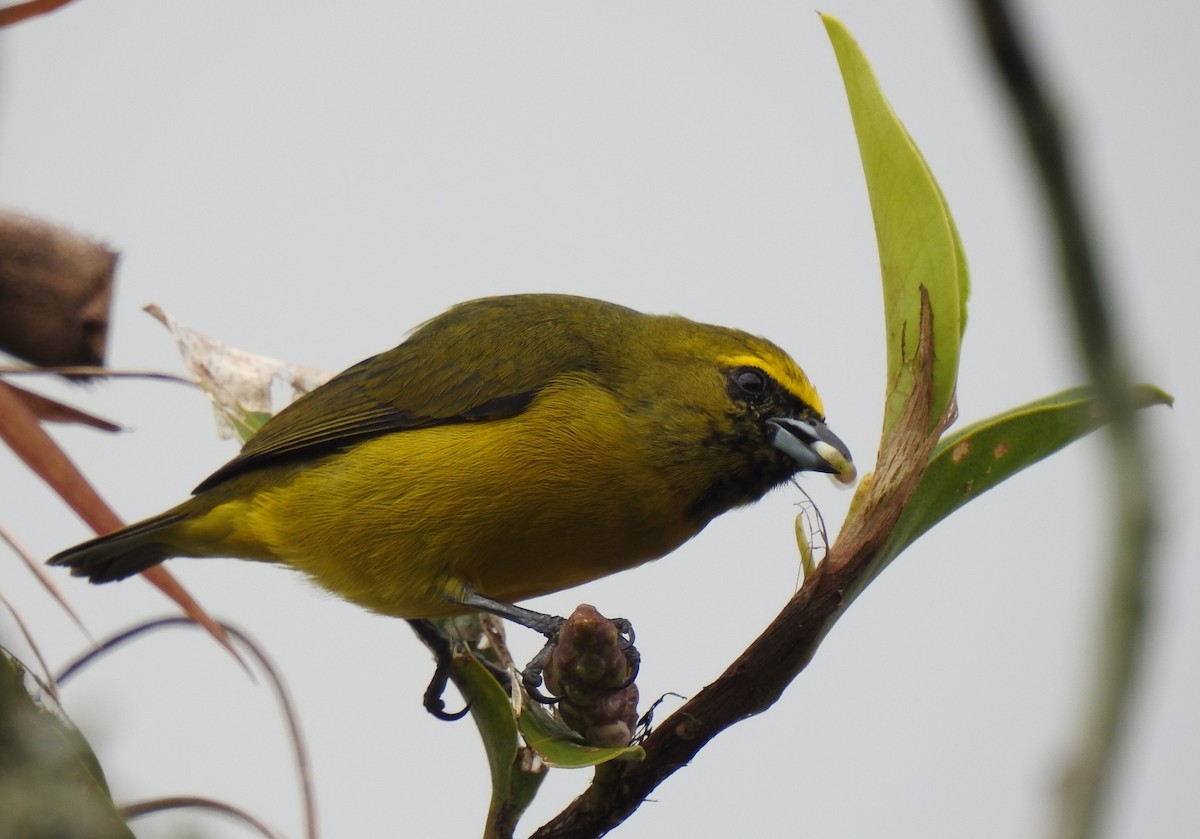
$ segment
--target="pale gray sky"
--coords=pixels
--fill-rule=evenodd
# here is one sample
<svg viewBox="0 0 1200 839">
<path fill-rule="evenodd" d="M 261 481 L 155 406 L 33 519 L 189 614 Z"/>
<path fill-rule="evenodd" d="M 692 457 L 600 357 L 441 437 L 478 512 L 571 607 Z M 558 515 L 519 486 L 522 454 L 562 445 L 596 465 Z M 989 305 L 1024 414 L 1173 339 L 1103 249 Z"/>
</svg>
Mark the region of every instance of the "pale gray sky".
<svg viewBox="0 0 1200 839">
<path fill-rule="evenodd" d="M 869 469 L 879 429 L 883 371 L 877 260 L 862 176 L 836 64 L 814 8 L 800 3 L 396 3 L 358 5 L 86 0 L 0 35 L 0 202 L 98 236 L 123 252 L 111 339 L 113 366 L 180 369 L 169 336 L 139 308 L 154 300 L 191 325 L 252 351 L 335 370 L 393 345 L 414 325 L 462 298 L 545 289 L 584 294 L 760 332 L 792 351 L 821 391 L 833 427 Z M 1078 712 L 1111 511 L 1102 438 L 1094 438 L 1021 475 L 924 537 L 873 585 L 832 632 L 813 664 L 770 713 L 730 730 L 658 790 L 618 835 L 1030 837 L 1043 829 L 1058 760 Z M 1153 649 L 1114 801 L 1114 836 L 1191 836 L 1200 824 L 1197 521 L 1196 372 L 1195 216 L 1199 7 L 1185 2 L 1024 4 L 1067 109 L 1138 373 L 1177 394 L 1179 407 L 1147 417 L 1158 451 L 1165 518 Z M 964 422 L 1079 383 L 1082 374 L 1064 323 L 1036 189 L 962 3 L 859 1 L 826 6 L 853 30 L 942 185 L 963 235 L 974 283 L 958 393 Z M 230 561 L 186 561 L 170 567 L 209 609 L 261 639 L 289 678 L 312 749 L 324 836 L 474 836 L 487 809 L 487 772 L 473 725 L 436 723 L 419 707 L 430 658 L 404 625 L 329 598 L 284 571 Z M 186 793 L 228 798 L 297 836 L 299 812 L 287 745 L 272 700 L 199 633 L 173 632 L 117 653 L 66 687 L 63 702 L 97 747 L 118 800 Z M 791 596 L 799 570 L 792 535 L 794 489 L 724 518 L 668 559 L 533 604 L 563 614 L 583 600 L 637 625 L 645 702 L 669 690 L 688 695 L 716 676 Z M 53 391 L 136 430 L 116 437 L 68 428 L 55 433 L 121 515 L 133 520 L 175 503 L 235 451 L 215 438 L 200 396 L 170 383 L 114 383 Z M 6 453 L 0 453 L 0 516 L 40 557 L 87 536 L 86 528 Z M 15 561 L 0 561 L 0 588 L 21 607 L 53 662 L 63 662 L 88 644 Z M 62 582 L 96 637 L 172 607 L 140 580 L 102 589 Z M 529 832 L 584 788 L 588 774 L 554 771 L 524 823 Z M 211 817 L 177 813 L 138 822 L 139 837 L 169 837 L 179 824 L 203 823 L 206 837 L 250 835 Z M 819 478 L 805 484 L 835 528 L 850 497 Z M 531 654 L 538 640 L 514 631 L 516 651 Z M 13 642 L 13 623 L 0 615 L 0 635 Z"/>
</svg>

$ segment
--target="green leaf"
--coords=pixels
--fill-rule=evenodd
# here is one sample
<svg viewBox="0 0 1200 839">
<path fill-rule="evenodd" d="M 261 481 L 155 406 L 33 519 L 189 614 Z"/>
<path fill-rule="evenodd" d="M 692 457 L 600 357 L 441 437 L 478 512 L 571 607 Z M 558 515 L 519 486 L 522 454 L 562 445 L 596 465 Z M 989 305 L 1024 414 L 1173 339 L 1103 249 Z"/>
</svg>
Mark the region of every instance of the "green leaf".
<svg viewBox="0 0 1200 839">
<path fill-rule="evenodd" d="M 492 806 L 506 797 L 510 786 L 512 767 L 517 754 L 518 733 L 507 693 L 482 663 L 471 654 L 455 657 L 454 666 L 456 677 L 455 682 L 471 707 L 471 715 L 479 731 L 485 750 L 492 779 Z"/>
<path fill-rule="evenodd" d="M 520 763 L 518 729 L 509 695 L 489 670 L 469 650 L 454 658 L 454 681 L 468 703 L 485 749 L 492 781 L 492 791 L 484 836 L 511 836 L 513 827 L 534 797 L 545 775 L 544 769 L 525 769 Z"/>
<path fill-rule="evenodd" d="M 618 747 L 598 747 L 585 745 L 579 735 L 540 704 L 525 698 L 518 714 L 518 725 L 527 744 L 538 753 L 549 766 L 561 768 L 579 768 L 599 765 L 615 759 L 640 760 L 645 756 L 644 748 L 637 745 Z"/>
<path fill-rule="evenodd" d="M 947 515 L 1018 472 L 1100 427 L 1105 422 L 1090 388 L 1075 388 L 1010 410 L 962 429 L 943 438 L 935 449 L 917 490 L 905 508 L 875 563 L 880 568 Z M 1132 398 L 1138 409 L 1158 404 L 1171 405 L 1172 397 L 1153 385 L 1135 386 Z"/>
<path fill-rule="evenodd" d="M 866 58 L 844 25 L 832 16 L 822 15 L 843 77 L 862 160 L 876 230 L 883 282 L 888 355 L 887 367 L 888 385 L 882 440 L 886 443 L 914 387 L 913 361 L 918 345 L 922 287 L 928 293 L 933 316 L 934 365 L 930 427 L 935 427 L 954 395 L 969 285 L 965 256 L 942 192 L 914 142 L 884 96 Z"/>
<path fill-rule="evenodd" d="M 268 411 L 254 411 L 235 406 L 223 406 L 226 418 L 233 428 L 236 436 L 245 444 L 273 415 Z"/>
</svg>

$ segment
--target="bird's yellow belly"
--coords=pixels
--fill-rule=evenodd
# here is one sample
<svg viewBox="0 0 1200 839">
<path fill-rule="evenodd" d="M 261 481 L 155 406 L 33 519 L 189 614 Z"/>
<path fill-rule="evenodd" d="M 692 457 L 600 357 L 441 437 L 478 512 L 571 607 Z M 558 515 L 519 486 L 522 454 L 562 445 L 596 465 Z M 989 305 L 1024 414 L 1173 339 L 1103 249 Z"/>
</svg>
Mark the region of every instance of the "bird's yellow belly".
<svg viewBox="0 0 1200 839">
<path fill-rule="evenodd" d="M 619 422 L 594 422 L 596 416 L 621 416 L 605 404 L 583 412 L 576 393 L 568 417 L 556 410 L 553 395 L 518 418 L 479 424 L 464 423 L 389 434 L 302 466 L 272 468 L 293 471 L 292 479 L 262 482 L 269 487 L 237 505 L 234 542 L 262 545 L 261 552 L 242 548 L 241 555 L 271 556 L 308 574 L 323 587 L 375 611 L 408 618 L 431 617 L 461 611 L 451 599 L 465 585 L 493 598 L 512 601 L 566 588 L 659 557 L 695 534 L 704 524 L 685 515 L 685 502 L 647 467 Z"/>
</svg>

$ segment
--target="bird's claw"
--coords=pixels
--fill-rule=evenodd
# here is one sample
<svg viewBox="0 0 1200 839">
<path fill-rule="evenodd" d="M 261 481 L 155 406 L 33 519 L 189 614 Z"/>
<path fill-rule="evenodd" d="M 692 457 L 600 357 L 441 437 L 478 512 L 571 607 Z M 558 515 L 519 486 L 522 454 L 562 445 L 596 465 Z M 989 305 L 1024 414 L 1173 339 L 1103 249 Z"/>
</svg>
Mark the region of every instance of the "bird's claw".
<svg viewBox="0 0 1200 839">
<path fill-rule="evenodd" d="M 521 672 L 522 683 L 530 697 L 541 704 L 555 704 L 559 698 L 543 694 L 540 689 L 543 683 L 543 672 L 553 652 L 559 641 L 559 633 L 556 629 L 552 635 L 547 635 L 547 641 L 541 649 L 530 661 Z M 566 621 L 560 618 L 559 628 Z"/>
<path fill-rule="evenodd" d="M 445 704 L 441 697 L 446 685 L 444 680 L 440 685 L 436 683 L 436 676 L 435 682 L 431 682 L 423 697 L 423 706 L 428 713 L 441 721 L 452 722 L 462 719 L 470 711 L 471 707 L 469 703 L 457 712 L 445 712 Z"/>
<path fill-rule="evenodd" d="M 625 657 L 630 669 L 630 677 L 615 690 L 623 690 L 627 688 L 635 682 L 640 671 L 641 657 L 640 651 L 631 642 L 623 650 Z"/>
<path fill-rule="evenodd" d="M 442 697 L 449 683 L 453 661 L 452 649 L 449 642 L 430 621 L 423 620 L 408 621 L 416 633 L 434 653 L 435 661 L 435 671 L 423 696 L 423 706 L 428 713 L 441 721 L 455 721 L 463 718 L 470 710 L 469 703 L 457 712 L 447 712 Z"/>
<path fill-rule="evenodd" d="M 634 649 L 635 638 L 635 634 L 632 623 L 628 619 L 622 618 L 615 618 L 611 620 L 617 630 L 621 640 L 621 648 L 627 650 Z"/>
</svg>

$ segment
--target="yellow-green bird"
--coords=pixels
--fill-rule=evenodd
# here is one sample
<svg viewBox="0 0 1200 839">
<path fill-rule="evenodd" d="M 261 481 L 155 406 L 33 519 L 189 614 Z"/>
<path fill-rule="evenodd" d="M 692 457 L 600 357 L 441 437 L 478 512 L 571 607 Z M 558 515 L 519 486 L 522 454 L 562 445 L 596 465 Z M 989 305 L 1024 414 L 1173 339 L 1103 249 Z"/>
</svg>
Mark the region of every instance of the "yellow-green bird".
<svg viewBox="0 0 1200 839">
<path fill-rule="evenodd" d="M 510 607 L 511 602 L 560 590 L 663 556 L 699 532 L 717 515 L 752 502 L 803 470 L 826 472 L 848 483 L 856 474 L 847 447 L 826 427 L 820 398 L 799 366 L 774 343 L 740 331 L 669 316 L 648 315 L 608 302 L 564 295 L 528 294 L 481 299 L 461 304 L 420 326 L 400 346 L 355 365 L 290 405 L 264 425 L 235 458 L 200 484 L 191 498 L 166 512 L 64 551 L 49 560 L 97 583 L 122 579 L 172 557 L 235 557 L 290 565 L 337 595 L 380 613 L 416 620 L 482 609 L 517 619 L 537 614 Z"/>
</svg>

